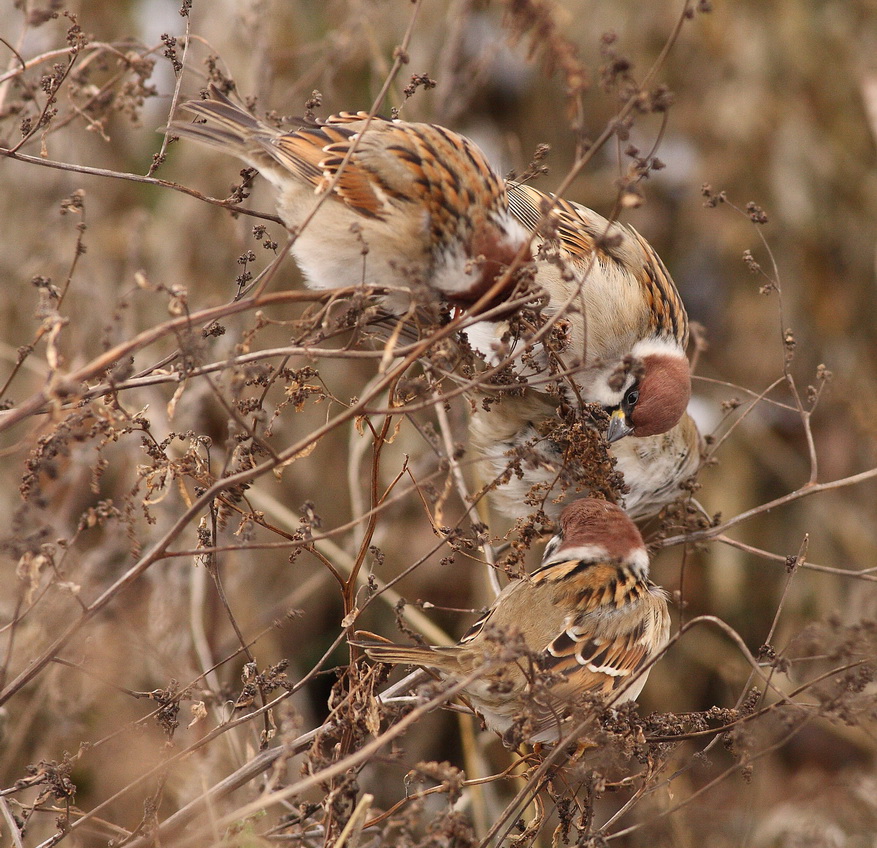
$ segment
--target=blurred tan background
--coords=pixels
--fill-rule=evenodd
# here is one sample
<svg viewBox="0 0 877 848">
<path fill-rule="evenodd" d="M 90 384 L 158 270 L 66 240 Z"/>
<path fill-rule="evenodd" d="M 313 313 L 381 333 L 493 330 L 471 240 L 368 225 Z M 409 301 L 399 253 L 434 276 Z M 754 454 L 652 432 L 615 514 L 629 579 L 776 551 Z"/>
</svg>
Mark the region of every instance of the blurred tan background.
<svg viewBox="0 0 877 848">
<path fill-rule="evenodd" d="M 674 92 L 665 127 L 655 114 L 636 120 L 629 141 L 667 165 L 641 184 L 645 203 L 621 215 L 657 247 L 709 344 L 698 363 L 693 410 L 704 432 L 722 438 L 752 399 L 783 375 L 782 329 L 795 332 L 790 371 L 804 399 L 821 363 L 833 373 L 811 418 L 820 482 L 838 480 L 877 467 L 875 216 L 877 208 L 877 4 L 870 0 L 719 1 L 687 20 L 654 79 Z M 176 520 L 194 494 L 196 474 L 155 491 L 148 518 L 140 506 L 146 483 L 136 470 L 149 460 L 138 431 L 112 438 L 100 422 L 126 420 L 145 408 L 156 441 L 178 432 L 166 453 L 219 474 L 230 452 L 228 414 L 219 398 L 259 393 L 218 373 L 214 385 L 193 378 L 174 400 L 175 383 L 139 387 L 84 412 L 61 435 L 42 414 L 3 434 L 1 646 L 6 685 L 70 622 Z M 68 320 L 57 341 L 64 368 L 74 371 L 103 350 L 169 318 L 167 289 L 184 286 L 191 311 L 230 301 L 247 251 L 255 273 L 275 258 L 251 232 L 257 222 L 168 189 L 0 160 L 2 381 L 41 325 L 39 276 L 63 288 L 73 265 L 80 221 L 88 225 L 60 312 Z M 167 755 L 156 723 L 133 724 L 156 705 L 127 693 L 186 684 L 238 646 L 209 578 L 190 556 L 161 561 L 82 629 L 60 655 L 78 668 L 53 663 L 5 704 L 0 766 L 4 789 L 25 775 L 26 766 L 101 741 L 72 766 L 78 806 L 91 810 Z M 877 484 L 873 480 L 796 500 L 727 530 L 732 539 L 781 557 L 796 554 L 809 533 L 808 564 L 788 583 L 784 563 L 717 542 L 659 552 L 654 579 L 682 596 L 674 620 L 707 613 L 726 621 L 756 655 L 775 623 L 771 644 L 787 656 L 821 657 L 820 643 L 799 634 L 831 616 L 839 628 L 876 617 L 877 597 L 877 570 Z M 780 746 L 783 730 L 772 726 L 755 742 L 751 783 L 735 772 L 670 816 L 658 818 L 733 763 L 720 744 L 712 765 L 686 770 L 621 822 L 652 822 L 614 845 L 872 845 L 877 824 L 873 694 L 866 687 L 856 709 L 810 720 Z M 475 139 L 502 171 L 525 169 L 538 143 L 550 143 L 549 173 L 535 184 L 551 192 L 574 162 L 577 140 L 560 75 L 544 67 L 552 39 L 526 34 L 514 45 L 505 3 L 424 3 L 410 39 L 410 60 L 390 89 L 383 112 L 400 105 L 411 74 L 427 73 L 438 83 L 405 101 L 401 117 L 442 123 Z M 186 33 L 175 3 L 156 0 L 61 5 L 0 1 L 0 36 L 26 60 L 65 48 L 69 17 L 42 20 L 41 10 L 72 11 L 91 42 L 112 47 L 83 55 L 60 89 L 57 124 L 20 148 L 23 155 L 143 175 L 162 142 L 175 77 L 160 36 Z M 209 55 L 260 108 L 298 116 L 315 89 L 323 95 L 318 115 L 372 106 L 413 12 L 410 2 L 196 2 L 182 84 L 184 99 L 203 87 Z M 337 586 L 314 555 L 269 549 L 224 552 L 219 567 L 235 618 L 253 647 L 260 668 L 288 657 L 293 683 L 306 673 L 339 635 L 343 613 Z M 794 410 L 762 401 L 732 430 L 700 477 L 699 504 L 726 520 L 806 484 L 811 470 L 802 418 Z M 311 502 L 324 532 L 342 526 L 367 509 L 371 439 L 345 424 L 282 473 L 261 477 L 247 494 L 269 523 L 293 533 L 304 502 Z M 682 3 L 594 2 L 543 3 L 588 72 L 580 136 L 596 139 L 619 105 L 616 93 L 601 90 L 601 36 L 610 30 L 640 81 L 658 58 L 678 19 Z M 393 588 L 408 601 L 477 610 L 491 599 L 483 567 L 441 545 L 415 491 L 382 510 L 367 565 L 386 581 L 434 549 L 435 553 Z M 730 639 L 704 626 L 686 635 L 660 664 L 641 697 L 641 711 L 677 712 L 734 706 L 745 691 L 749 669 Z M 316 367 L 325 400 L 311 396 L 300 413 L 270 393 L 265 408 L 277 412 L 272 441 L 285 447 L 334 415 L 376 375 L 374 361 L 298 358 L 288 368 Z M 408 462 L 413 477 L 434 487 L 433 516 L 450 527 L 462 517 L 461 501 L 427 434 L 442 425 L 430 409 L 406 421 L 382 456 L 380 479 L 388 487 Z M 370 766 L 360 780 L 385 808 L 405 794 L 401 778 L 417 759 L 464 761 L 455 717 L 433 714 L 405 737 L 398 763 Z M 241 763 L 259 742 L 256 722 L 213 743 L 169 772 L 159 819 Z M 224 199 L 241 171 L 238 161 L 180 142 L 154 175 Z M 245 342 L 252 351 L 287 345 L 302 307 L 274 307 L 256 333 L 253 313 L 223 320 L 227 332 L 191 354 L 217 363 Z M 239 656 L 194 686 L 191 700 L 208 700 L 208 718 L 192 727 L 186 699 L 173 744 L 182 749 L 229 712 L 241 686 Z M 28 92 L 63 54 L 16 74 L 18 59 L 3 46 L 1 146 L 17 144 L 22 116 L 40 114 Z M 565 194 L 607 215 L 613 208 L 626 145 L 611 140 Z M 313 727 L 324 718 L 333 675 L 321 675 L 278 709 L 282 733 Z M 42 386 L 48 359 L 43 337 L 4 393 L 4 402 L 19 403 Z M 103 820 L 131 829 L 153 785 L 132 788 L 102 813 Z M 727 205 L 707 209 L 700 188 L 706 183 L 742 210 L 754 201 L 769 217 L 761 227 Z M 359 623 L 396 639 L 392 602 L 372 604 Z M 464 633 L 472 615 L 427 609 L 426 616 L 453 639 Z M 356 553 L 362 522 L 334 537 L 336 564 Z M 745 249 L 781 287 L 783 309 L 742 260 Z M 169 336 L 135 355 L 134 373 L 176 349 Z M 787 692 L 822 669 L 815 660 L 776 676 Z M 258 177 L 245 206 L 273 213 L 271 190 Z M 282 266 L 270 290 L 298 289 L 301 277 L 290 258 Z M 465 406 L 456 401 L 446 414 L 456 442 L 465 443 Z M 156 92 L 141 103 L 134 58 L 156 60 L 145 84 Z M 233 517 L 222 541 L 280 541 L 264 529 L 237 535 Z M 37 813 L 26 845 L 52 834 L 54 815 Z M 89 524 L 87 512 L 110 500 L 119 516 Z M 84 212 L 58 213 L 74 191 L 84 191 Z M 497 742 L 484 738 L 485 762 L 502 769 Z M 171 547 L 195 548 L 197 521 Z M 93 827 L 80 844 L 105 841 L 113 830 Z M 841 665 L 845 649 L 831 642 L 824 654 Z M 678 763 L 687 763 L 703 743 L 680 748 Z M 266 237 L 283 243 L 283 227 L 269 222 Z M 490 532 L 499 541 L 509 526 L 493 517 Z M 769 397 L 788 405 L 789 390 L 781 383 Z M 210 437 L 212 446 L 191 449 L 192 435 Z M 340 648 L 328 665 L 348 662 Z"/>
</svg>

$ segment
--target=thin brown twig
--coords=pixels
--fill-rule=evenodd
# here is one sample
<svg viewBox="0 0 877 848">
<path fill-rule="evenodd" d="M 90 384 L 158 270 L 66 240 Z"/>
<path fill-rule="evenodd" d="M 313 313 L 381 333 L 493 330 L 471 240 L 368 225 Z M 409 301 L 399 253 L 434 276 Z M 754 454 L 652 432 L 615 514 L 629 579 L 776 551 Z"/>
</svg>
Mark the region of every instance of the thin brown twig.
<svg viewBox="0 0 877 848">
<path fill-rule="evenodd" d="M 860 570 L 854 570 L 838 568 L 816 564 L 809 561 L 805 561 L 797 567 L 808 570 L 872 582 L 877 582 L 877 566 L 868 567 Z M 773 553 L 760 548 L 749 545 L 724 535 L 715 536 L 712 541 L 720 542 L 756 556 L 786 565 L 789 561 L 787 556 Z"/>
<path fill-rule="evenodd" d="M 276 215 L 264 213 L 241 206 L 231 200 L 211 197 L 184 185 L 170 181 L 138 174 L 121 172 L 57 161 L 16 152 L 12 149 L 0 147 L 0 155 L 15 161 L 91 176 L 121 180 L 157 186 L 186 194 L 203 202 L 225 208 L 237 213 L 281 224 L 283 223 Z"/>
<path fill-rule="evenodd" d="M 649 819 L 648 824 L 652 824 L 658 819 L 663 818 L 676 812 L 721 783 L 734 773 L 738 773 L 741 766 L 735 763 L 687 797 L 681 801 L 663 810 L 657 811 Z M 748 759 L 750 763 L 762 759 L 772 752 L 779 750 L 783 747 L 808 724 L 815 718 L 811 715 L 805 715 L 800 722 L 774 743 L 763 748 L 749 755 Z M 612 834 L 607 834 L 603 838 L 609 841 L 621 838 L 642 829 L 646 822 L 641 822 L 623 829 Z"/>
<path fill-rule="evenodd" d="M 425 703 L 420 705 L 383 733 L 360 748 L 326 767 L 284 788 L 265 793 L 261 797 L 218 819 L 216 824 L 221 828 L 260 812 L 274 804 L 303 795 L 312 789 L 368 761 L 391 741 L 404 734 L 410 726 L 421 720 L 423 716 L 454 697 L 484 673 L 484 669 L 479 669 L 449 686 Z M 185 839 L 177 843 L 183 848 L 192 840 Z M 129 848 L 141 848 L 136 843 Z"/>
<path fill-rule="evenodd" d="M 46 404 L 69 395 L 77 395 L 81 383 L 101 375 L 121 359 L 169 334 L 196 329 L 192 324 L 204 324 L 251 309 L 279 303 L 306 302 L 322 299 L 323 293 L 288 291 L 268 294 L 241 301 L 208 308 L 170 320 L 147 329 L 130 339 L 117 345 L 89 362 L 84 366 L 57 379 L 47 388 L 36 393 L 9 411 L 0 412 L 0 431 L 6 430 L 37 412 Z"/>
<path fill-rule="evenodd" d="M 756 516 L 814 494 L 848 487 L 877 478 L 877 467 L 863 472 L 833 481 L 822 483 L 808 483 L 796 490 L 766 503 L 743 512 L 713 527 L 667 538 L 659 542 L 660 547 L 668 547 L 683 543 L 713 540 L 727 530 Z"/>
</svg>

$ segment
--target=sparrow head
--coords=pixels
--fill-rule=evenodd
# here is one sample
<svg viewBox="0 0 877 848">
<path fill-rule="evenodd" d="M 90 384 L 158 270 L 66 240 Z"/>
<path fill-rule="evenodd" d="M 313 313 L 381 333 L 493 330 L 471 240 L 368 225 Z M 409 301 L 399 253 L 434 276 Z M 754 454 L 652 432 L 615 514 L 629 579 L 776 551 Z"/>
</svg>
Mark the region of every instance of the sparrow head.
<svg viewBox="0 0 877 848">
<path fill-rule="evenodd" d="M 649 565 L 648 555 L 641 535 L 635 524 L 620 507 L 607 501 L 591 498 L 575 500 L 563 510 L 559 519 L 560 530 L 546 546 L 541 566 L 573 559 L 596 562 L 609 560 L 628 564 L 641 578 L 647 576 Z"/>
<path fill-rule="evenodd" d="M 677 424 L 687 408 L 691 393 L 691 380 L 688 360 L 675 342 L 671 343 L 658 339 L 637 342 L 632 351 L 632 358 L 640 366 L 628 370 L 620 389 L 613 391 L 607 384 L 598 398 L 610 414 L 610 422 L 607 432 L 607 440 L 611 443 L 629 435 L 641 437 L 665 433 Z"/>
</svg>

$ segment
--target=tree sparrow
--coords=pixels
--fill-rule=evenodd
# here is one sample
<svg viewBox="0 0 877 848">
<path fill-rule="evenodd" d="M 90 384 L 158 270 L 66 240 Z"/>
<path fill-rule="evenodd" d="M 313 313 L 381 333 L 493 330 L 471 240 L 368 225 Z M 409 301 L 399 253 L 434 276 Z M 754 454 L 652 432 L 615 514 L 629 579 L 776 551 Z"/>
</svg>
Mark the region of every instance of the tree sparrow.
<svg viewBox="0 0 877 848">
<path fill-rule="evenodd" d="M 544 334 L 518 371 L 528 386 L 538 392 L 546 374 L 570 374 L 576 390 L 567 397 L 599 402 L 611 415 L 607 436 L 611 443 L 628 435 L 649 436 L 667 432 L 681 419 L 690 398 L 690 373 L 685 351 L 688 335 L 687 314 L 667 269 L 650 245 L 632 228 L 608 220 L 584 206 L 549 195 L 525 185 L 508 182 L 509 209 L 527 230 L 539 232 L 534 238 L 535 281 L 548 297 L 541 315 L 562 330 L 562 345 L 548 344 Z M 471 345 L 495 361 L 532 342 L 531 338 L 516 338 L 508 320 L 478 322 L 467 331 Z"/>
<path fill-rule="evenodd" d="M 668 643 L 670 622 L 665 593 L 648 579 L 649 558 L 637 528 L 619 507 L 596 499 L 579 499 L 565 508 L 560 519 L 560 532 L 548 543 L 540 566 L 531 574 L 509 584 L 455 647 L 412 647 L 375 641 L 364 631 L 356 634 L 368 655 L 376 661 L 424 666 L 451 680 L 461 680 L 484 666 L 484 674 L 465 687 L 465 696 L 491 729 L 504 734 L 516 726 L 531 743 L 556 741 L 563 735 L 570 710 L 591 695 L 610 705 L 636 699 L 643 688 L 651 663 Z"/>
<path fill-rule="evenodd" d="M 505 185 L 473 142 L 441 126 L 372 117 L 363 112 L 338 114 L 323 121 L 302 120 L 297 130 L 284 131 L 260 121 L 211 84 L 207 99 L 187 101 L 182 107 L 201 120 L 193 123 L 173 122 L 167 131 L 210 145 L 239 158 L 262 173 L 278 191 L 278 212 L 286 227 L 297 236 L 291 249 L 310 286 L 320 289 L 362 285 L 396 289 L 388 303 L 401 309 L 414 286 L 424 285 L 439 292 L 451 306 L 469 307 L 494 285 L 530 235 L 508 209 Z M 512 292 L 514 279 L 491 301 L 499 304 Z M 321 195 L 328 193 L 312 220 L 308 220 Z"/>
</svg>

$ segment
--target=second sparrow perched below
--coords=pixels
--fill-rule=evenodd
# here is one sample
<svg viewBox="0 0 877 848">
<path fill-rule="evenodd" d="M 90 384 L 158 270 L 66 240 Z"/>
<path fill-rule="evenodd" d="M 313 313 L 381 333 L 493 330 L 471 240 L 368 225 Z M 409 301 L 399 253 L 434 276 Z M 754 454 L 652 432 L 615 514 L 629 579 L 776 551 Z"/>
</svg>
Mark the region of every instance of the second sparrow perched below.
<svg viewBox="0 0 877 848">
<path fill-rule="evenodd" d="M 465 687 L 465 695 L 490 728 L 504 734 L 517 724 L 524 737 L 533 743 L 557 741 L 563 734 L 571 710 L 591 696 L 610 704 L 636 699 L 644 686 L 650 665 L 668 642 L 670 622 L 665 593 L 648 579 L 649 558 L 637 528 L 619 507 L 594 499 L 583 499 L 570 504 L 560 517 L 560 532 L 547 544 L 541 564 L 532 574 L 509 584 L 455 647 L 412 647 L 366 640 L 372 635 L 361 632 L 356 635 L 370 657 L 381 662 L 413 664 L 433 669 L 451 680 L 461 680 L 484 666 L 484 674 Z M 525 652 L 496 664 L 497 646 L 514 645 L 517 638 Z"/>
</svg>

